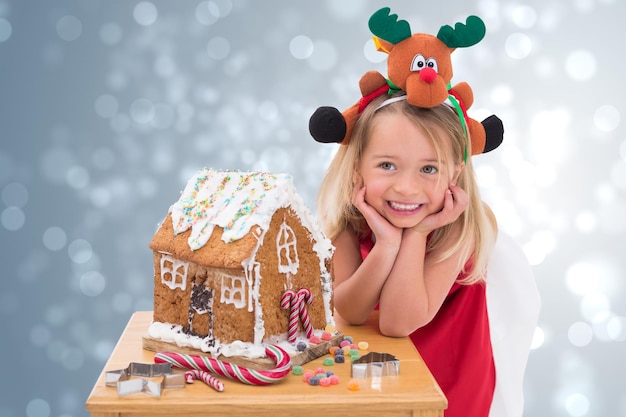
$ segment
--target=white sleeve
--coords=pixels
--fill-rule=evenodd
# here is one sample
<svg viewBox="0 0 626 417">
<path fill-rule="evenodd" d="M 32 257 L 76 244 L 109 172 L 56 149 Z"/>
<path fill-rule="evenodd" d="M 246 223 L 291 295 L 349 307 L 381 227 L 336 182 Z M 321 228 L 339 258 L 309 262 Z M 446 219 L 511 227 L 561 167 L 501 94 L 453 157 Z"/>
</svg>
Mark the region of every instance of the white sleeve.
<svg viewBox="0 0 626 417">
<path fill-rule="evenodd" d="M 523 390 L 523 381 L 533 335 L 538 322 L 540 307 L 540 299 L 532 270 L 523 252 L 510 236 L 500 232 L 488 265 L 486 292 L 488 314 L 496 374 L 496 381 L 494 395 L 489 417 L 522 417 L 524 403 Z"/>
</svg>

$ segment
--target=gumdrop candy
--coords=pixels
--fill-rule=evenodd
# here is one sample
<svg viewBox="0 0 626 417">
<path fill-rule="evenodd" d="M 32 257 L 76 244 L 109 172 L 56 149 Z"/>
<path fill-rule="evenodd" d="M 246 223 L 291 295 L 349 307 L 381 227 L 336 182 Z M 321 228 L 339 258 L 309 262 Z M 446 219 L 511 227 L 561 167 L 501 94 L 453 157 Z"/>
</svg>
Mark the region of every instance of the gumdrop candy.
<svg viewBox="0 0 626 417">
<path fill-rule="evenodd" d="M 352 391 L 357 391 L 360 389 L 360 385 L 359 381 L 355 379 L 351 379 L 348 383 L 348 389 Z"/>
</svg>

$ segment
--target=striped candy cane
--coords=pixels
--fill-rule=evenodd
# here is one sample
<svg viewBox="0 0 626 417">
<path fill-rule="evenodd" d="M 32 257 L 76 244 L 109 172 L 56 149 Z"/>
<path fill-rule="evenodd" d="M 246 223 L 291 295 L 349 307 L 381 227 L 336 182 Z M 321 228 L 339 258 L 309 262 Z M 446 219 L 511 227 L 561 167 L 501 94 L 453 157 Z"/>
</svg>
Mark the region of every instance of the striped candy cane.
<svg viewBox="0 0 626 417">
<path fill-rule="evenodd" d="M 308 311 L 306 305 L 311 304 L 313 300 L 313 296 L 310 290 L 306 288 L 302 288 L 297 292 L 296 297 L 298 300 L 297 305 L 298 313 L 300 317 L 304 331 L 309 339 L 313 334 L 313 327 L 311 323 Z"/>
<path fill-rule="evenodd" d="M 293 304 L 298 302 L 298 298 L 295 292 L 291 290 L 287 290 L 281 298 L 281 309 L 289 309 L 290 311 L 288 326 L 288 341 L 291 343 L 295 343 L 297 338 L 298 326 L 298 321 L 299 309 Z"/>
<path fill-rule="evenodd" d="M 207 372 L 194 369 L 185 372 L 185 378 L 187 383 L 190 384 L 194 382 L 194 380 L 199 379 L 201 380 L 214 389 L 219 392 L 224 391 L 224 386 L 222 382 L 218 379 L 214 377 Z"/>
<path fill-rule="evenodd" d="M 266 355 L 275 361 L 276 366 L 269 370 L 254 370 L 205 356 L 180 354 L 173 352 L 160 352 L 155 354 L 154 359 L 154 363 L 169 363 L 173 366 L 179 368 L 204 371 L 221 376 L 250 385 L 270 385 L 278 382 L 288 375 L 291 369 L 291 359 L 287 353 L 281 348 L 275 345 L 270 345 L 265 348 Z"/>
</svg>

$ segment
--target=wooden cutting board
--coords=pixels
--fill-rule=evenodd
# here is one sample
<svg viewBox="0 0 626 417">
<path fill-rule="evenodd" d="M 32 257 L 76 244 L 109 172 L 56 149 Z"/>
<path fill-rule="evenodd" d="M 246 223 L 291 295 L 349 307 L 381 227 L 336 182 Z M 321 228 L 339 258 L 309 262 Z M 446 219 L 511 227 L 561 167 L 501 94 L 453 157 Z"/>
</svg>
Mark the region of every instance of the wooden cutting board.
<svg viewBox="0 0 626 417">
<path fill-rule="evenodd" d="M 337 331 L 329 341 L 322 341 L 318 344 L 309 344 L 309 347 L 304 351 L 290 355 L 291 357 L 292 365 L 303 365 L 313 360 L 328 354 L 330 347 L 335 346 L 339 346 L 344 337 L 343 333 Z M 142 345 L 143 349 L 156 352 L 173 352 L 191 355 L 199 355 L 210 356 L 209 353 L 190 347 L 181 347 L 175 344 L 152 338 L 148 335 L 142 336 Z M 216 359 L 252 369 L 257 370 L 268 370 L 274 368 L 275 364 L 273 360 L 269 358 L 224 357 L 219 355 Z"/>
</svg>

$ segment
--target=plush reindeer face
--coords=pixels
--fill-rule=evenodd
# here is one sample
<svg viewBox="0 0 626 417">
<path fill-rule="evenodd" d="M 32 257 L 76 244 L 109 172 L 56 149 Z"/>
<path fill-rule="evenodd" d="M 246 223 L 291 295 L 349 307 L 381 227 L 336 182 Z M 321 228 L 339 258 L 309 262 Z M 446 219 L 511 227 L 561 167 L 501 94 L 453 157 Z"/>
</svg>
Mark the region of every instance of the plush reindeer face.
<svg viewBox="0 0 626 417">
<path fill-rule="evenodd" d="M 485 27 L 481 19 L 474 16 L 469 17 L 466 24 L 457 23 L 454 29 L 449 26 L 442 26 L 437 36 L 425 34 L 412 34 L 409 24 L 404 20 L 397 21 L 397 15 L 389 15 L 390 9 L 384 8 L 377 11 L 369 20 L 369 28 L 375 36 L 380 50 L 388 53 L 388 78 L 396 86 L 407 93 L 407 99 L 411 104 L 421 107 L 433 107 L 444 102 L 448 96 L 448 86 L 452 78 L 453 73 L 451 59 L 451 54 L 458 47 L 464 47 L 476 44 L 484 37 Z"/>
</svg>

